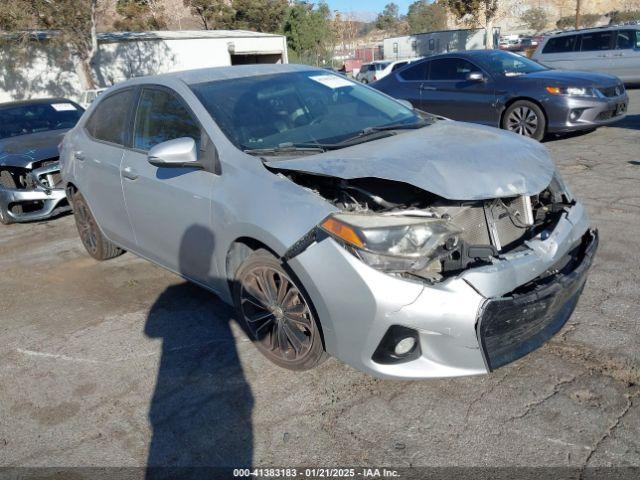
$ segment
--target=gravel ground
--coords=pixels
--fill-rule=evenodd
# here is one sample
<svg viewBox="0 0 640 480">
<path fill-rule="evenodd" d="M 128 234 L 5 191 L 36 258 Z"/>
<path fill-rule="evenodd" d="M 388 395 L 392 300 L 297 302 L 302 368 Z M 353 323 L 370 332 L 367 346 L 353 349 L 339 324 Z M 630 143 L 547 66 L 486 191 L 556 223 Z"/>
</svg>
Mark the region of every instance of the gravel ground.
<svg viewBox="0 0 640 480">
<path fill-rule="evenodd" d="M 296 374 L 274 367 L 260 355 L 237 327 L 231 309 L 213 296 L 130 254 L 97 264 L 83 252 L 71 215 L 48 222 L 0 227 L 0 466 L 278 465 L 499 466 L 640 466 L 640 187 L 640 90 L 633 90 L 629 117 L 612 127 L 547 142 L 570 188 L 585 202 L 594 223 L 601 231 L 601 246 L 580 303 L 565 329 L 546 346 L 517 362 L 486 376 L 432 381 L 406 382 L 377 380 L 331 359 L 310 373 Z"/>
</svg>

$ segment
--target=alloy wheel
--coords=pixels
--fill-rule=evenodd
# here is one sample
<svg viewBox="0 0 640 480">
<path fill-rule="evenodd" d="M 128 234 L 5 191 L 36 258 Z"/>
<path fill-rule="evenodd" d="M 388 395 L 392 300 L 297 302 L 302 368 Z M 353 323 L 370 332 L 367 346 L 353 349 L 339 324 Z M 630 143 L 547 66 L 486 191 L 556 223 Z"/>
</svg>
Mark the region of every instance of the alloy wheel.
<svg viewBox="0 0 640 480">
<path fill-rule="evenodd" d="M 507 121 L 507 130 L 529 137 L 533 136 L 537 130 L 539 121 L 538 116 L 533 110 L 525 106 L 521 106 L 514 109 L 509 115 Z"/>
<path fill-rule="evenodd" d="M 294 362 L 306 356 L 312 348 L 315 332 L 313 316 L 302 294 L 290 278 L 280 271 L 268 266 L 258 266 L 245 273 L 241 279 L 240 300 L 240 309 L 247 326 L 256 340 L 262 344 L 263 350 L 267 355 L 286 362 Z"/>
</svg>

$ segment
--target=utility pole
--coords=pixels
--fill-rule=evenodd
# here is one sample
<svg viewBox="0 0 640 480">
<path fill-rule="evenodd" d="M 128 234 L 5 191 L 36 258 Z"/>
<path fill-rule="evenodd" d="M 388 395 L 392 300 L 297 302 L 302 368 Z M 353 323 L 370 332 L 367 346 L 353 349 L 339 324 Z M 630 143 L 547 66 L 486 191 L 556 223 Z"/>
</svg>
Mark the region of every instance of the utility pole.
<svg viewBox="0 0 640 480">
<path fill-rule="evenodd" d="M 579 29 L 580 21 L 580 14 L 581 0 L 576 0 L 576 9 L 575 28 L 576 30 Z"/>
</svg>

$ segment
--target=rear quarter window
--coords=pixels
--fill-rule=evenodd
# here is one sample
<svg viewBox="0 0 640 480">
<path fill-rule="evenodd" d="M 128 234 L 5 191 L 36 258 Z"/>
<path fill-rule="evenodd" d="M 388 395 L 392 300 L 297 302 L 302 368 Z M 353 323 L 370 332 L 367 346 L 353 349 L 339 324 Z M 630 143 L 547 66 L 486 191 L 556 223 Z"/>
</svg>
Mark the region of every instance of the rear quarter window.
<svg viewBox="0 0 640 480">
<path fill-rule="evenodd" d="M 559 53 L 570 52 L 574 51 L 577 35 L 566 35 L 568 36 L 554 37 L 550 38 L 545 45 L 542 53 L 544 54 Z"/>
<path fill-rule="evenodd" d="M 419 81 L 426 80 L 427 76 L 428 64 L 427 62 L 421 62 L 408 67 L 398 74 L 403 80 L 412 81 Z"/>
<path fill-rule="evenodd" d="M 128 126 L 129 112 L 134 99 L 134 90 L 126 90 L 112 94 L 105 98 L 98 104 L 85 125 L 87 132 L 95 139 L 119 145 L 125 145 L 126 137 Z"/>
</svg>

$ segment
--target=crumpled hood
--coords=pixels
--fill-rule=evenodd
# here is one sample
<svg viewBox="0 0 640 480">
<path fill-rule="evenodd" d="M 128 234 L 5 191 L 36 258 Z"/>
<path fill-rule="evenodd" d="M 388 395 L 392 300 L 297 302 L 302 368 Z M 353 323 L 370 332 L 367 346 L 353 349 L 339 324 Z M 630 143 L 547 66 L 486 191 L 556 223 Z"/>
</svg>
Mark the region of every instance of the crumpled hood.
<svg viewBox="0 0 640 480">
<path fill-rule="evenodd" d="M 537 142 L 495 128 L 450 121 L 439 121 L 433 125 L 421 129 L 403 132 L 394 136 L 312 156 L 285 160 L 273 160 L 266 163 L 269 167 L 280 170 L 297 171 L 346 179 L 373 177 L 407 183 L 447 199 L 456 200 L 475 200 L 537 194 L 549 186 L 555 171 L 555 166 L 546 148 Z"/>
<path fill-rule="evenodd" d="M 12 137 L 0 140 L 0 166 L 6 166 L 26 168 L 32 168 L 32 163 L 56 157 L 59 155 L 58 146 L 68 129 L 59 129 Z"/>
</svg>

